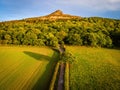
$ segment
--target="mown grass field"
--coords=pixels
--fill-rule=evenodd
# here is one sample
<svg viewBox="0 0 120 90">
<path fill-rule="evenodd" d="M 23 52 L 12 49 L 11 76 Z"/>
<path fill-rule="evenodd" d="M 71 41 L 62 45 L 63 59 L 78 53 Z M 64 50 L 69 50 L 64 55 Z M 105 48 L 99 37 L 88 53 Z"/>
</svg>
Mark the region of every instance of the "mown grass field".
<svg viewBox="0 0 120 90">
<path fill-rule="evenodd" d="M 67 49 L 68 50 L 73 53 L 73 54 L 76 58 L 76 61 L 72 64 L 70 66 L 70 90 L 120 90 L 120 50 L 114 49 L 96 48 L 85 47 L 73 46 L 68 46 Z"/>
<path fill-rule="evenodd" d="M 58 58 L 59 55 L 51 49 L 46 47 L 34 47 L 20 46 L 22 47 L 14 46 L 0 46 L 0 90 L 45 90 L 49 88 L 50 81 L 54 70 L 54 67 Z"/>
</svg>

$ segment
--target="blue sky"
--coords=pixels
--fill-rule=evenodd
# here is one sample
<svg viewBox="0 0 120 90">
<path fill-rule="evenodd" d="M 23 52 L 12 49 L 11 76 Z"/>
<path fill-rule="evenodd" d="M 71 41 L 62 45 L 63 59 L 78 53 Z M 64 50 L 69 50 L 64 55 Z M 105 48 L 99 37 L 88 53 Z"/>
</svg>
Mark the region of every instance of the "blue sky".
<svg viewBox="0 0 120 90">
<path fill-rule="evenodd" d="M 110 18 L 120 19 L 120 0 L 0 0 L 0 21 L 15 20 L 31 17 L 34 17 L 46 15 L 59 9 L 63 11 L 65 13 L 69 14 L 76 15 L 84 17 L 89 17 L 94 16 Z"/>
</svg>

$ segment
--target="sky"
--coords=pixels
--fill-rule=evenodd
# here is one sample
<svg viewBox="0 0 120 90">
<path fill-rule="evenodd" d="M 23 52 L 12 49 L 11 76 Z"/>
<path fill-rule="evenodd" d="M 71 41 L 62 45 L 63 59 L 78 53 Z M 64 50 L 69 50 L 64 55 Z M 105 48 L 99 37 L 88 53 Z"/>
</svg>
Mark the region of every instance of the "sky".
<svg viewBox="0 0 120 90">
<path fill-rule="evenodd" d="M 93 16 L 109 18 L 120 19 L 120 0 L 0 0 L 0 21 L 17 20 L 26 18 L 33 17 L 43 16 L 51 13 L 57 10 L 60 10 L 67 14 L 75 15 L 83 17 L 95 17 Z"/>
</svg>

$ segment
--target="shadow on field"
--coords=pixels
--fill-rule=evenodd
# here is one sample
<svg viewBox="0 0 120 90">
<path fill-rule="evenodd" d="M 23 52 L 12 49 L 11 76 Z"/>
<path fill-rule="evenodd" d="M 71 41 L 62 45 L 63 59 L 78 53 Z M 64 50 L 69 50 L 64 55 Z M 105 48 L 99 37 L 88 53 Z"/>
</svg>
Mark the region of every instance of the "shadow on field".
<svg viewBox="0 0 120 90">
<path fill-rule="evenodd" d="M 43 75 L 39 77 L 32 89 L 33 90 L 48 90 L 49 88 L 49 87 L 51 80 L 54 70 L 54 68 L 56 64 L 59 59 L 59 53 L 55 51 L 54 52 L 52 56 L 53 57 L 50 57 L 42 55 L 30 52 L 23 52 L 27 54 L 27 55 L 31 55 L 29 56 L 36 58 L 38 61 L 41 57 L 42 56 L 42 58 L 46 58 L 48 60 L 49 59 L 50 60 L 48 64 L 45 66 L 45 70 L 43 74 L 41 74 Z M 41 70 L 41 69 L 42 68 L 38 69 Z M 38 73 L 39 75 L 39 70 Z M 35 57 L 36 56 L 38 57 Z"/>
<path fill-rule="evenodd" d="M 59 54 L 56 52 L 54 52 L 49 63 L 47 64 L 44 72 L 41 77 L 40 76 L 36 83 L 32 89 L 33 90 L 48 90 L 49 89 L 49 85 L 51 81 L 52 76 L 54 71 L 54 68 L 58 59 L 59 59 Z"/>
<path fill-rule="evenodd" d="M 32 52 L 26 51 L 24 51 L 25 54 L 37 60 L 50 60 L 51 57 L 44 55 Z"/>
</svg>

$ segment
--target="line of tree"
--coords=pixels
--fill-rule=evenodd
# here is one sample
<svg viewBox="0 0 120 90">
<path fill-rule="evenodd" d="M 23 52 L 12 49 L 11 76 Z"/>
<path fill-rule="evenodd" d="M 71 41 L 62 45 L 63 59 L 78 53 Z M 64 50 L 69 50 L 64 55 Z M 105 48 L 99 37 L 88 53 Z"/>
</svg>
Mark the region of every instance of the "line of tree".
<svg viewBox="0 0 120 90">
<path fill-rule="evenodd" d="M 6 44 L 23 45 L 43 46 L 45 46 L 43 45 L 50 46 L 57 46 L 59 42 L 62 42 L 69 45 L 80 45 L 93 46 L 108 47 L 119 46 L 120 48 L 120 20 L 103 18 L 97 17 L 91 17 L 89 18 L 74 19 L 68 20 L 54 20 L 56 21 L 44 20 L 44 21 L 39 19 L 39 18 L 28 19 L 18 20 L 14 21 L 0 22 L 0 44 Z"/>
</svg>

